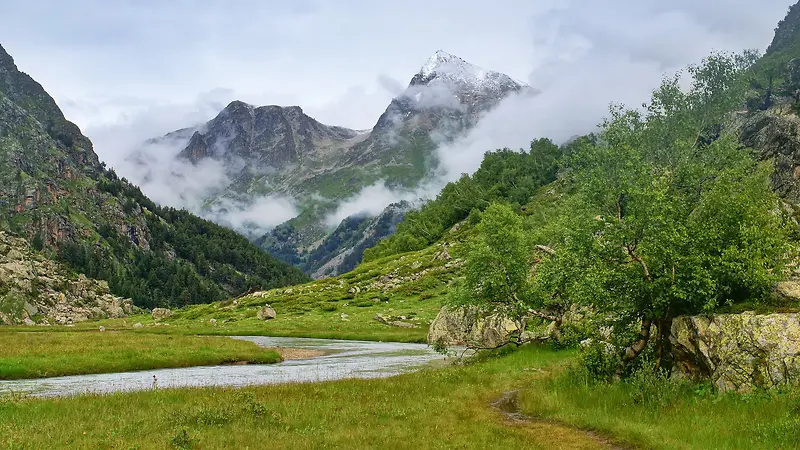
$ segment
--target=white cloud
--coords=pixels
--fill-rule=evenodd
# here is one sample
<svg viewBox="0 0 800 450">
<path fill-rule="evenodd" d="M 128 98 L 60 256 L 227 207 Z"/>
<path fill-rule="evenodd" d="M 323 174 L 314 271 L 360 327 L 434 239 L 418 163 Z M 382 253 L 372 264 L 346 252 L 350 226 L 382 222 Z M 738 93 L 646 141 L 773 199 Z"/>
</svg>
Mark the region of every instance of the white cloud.
<svg viewBox="0 0 800 450">
<path fill-rule="evenodd" d="M 224 199 L 219 203 L 214 205 L 211 211 L 203 214 L 207 218 L 253 237 L 258 237 L 264 234 L 272 228 L 296 216 L 299 212 L 293 199 L 283 196 L 264 196 L 255 199 L 254 201 L 245 203 Z"/>
<path fill-rule="evenodd" d="M 326 217 L 326 224 L 330 227 L 335 227 L 344 219 L 351 216 L 375 216 L 379 214 L 390 204 L 404 200 L 413 202 L 419 199 L 417 192 L 405 191 L 397 191 L 389 189 L 382 180 L 376 183 L 363 189 L 357 194 L 346 200 L 337 208 L 335 212 Z"/>
</svg>

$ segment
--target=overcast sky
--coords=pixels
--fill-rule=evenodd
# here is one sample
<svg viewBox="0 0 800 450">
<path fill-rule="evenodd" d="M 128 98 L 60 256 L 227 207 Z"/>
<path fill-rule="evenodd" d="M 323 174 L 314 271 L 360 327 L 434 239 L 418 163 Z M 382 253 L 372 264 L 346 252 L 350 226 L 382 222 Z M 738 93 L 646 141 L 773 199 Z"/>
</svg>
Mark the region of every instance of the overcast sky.
<svg viewBox="0 0 800 450">
<path fill-rule="evenodd" d="M 591 131 L 606 113 L 610 101 L 639 106 L 664 75 L 701 60 L 713 50 L 739 51 L 748 48 L 765 49 L 793 0 L 371 0 L 49 0 L 5 1 L 0 18 L 0 41 L 22 69 L 44 85 L 65 112 L 91 138 L 100 157 L 141 187 L 157 201 L 190 208 L 203 200 L 211 177 L 204 173 L 183 177 L 202 186 L 182 186 L 169 165 L 178 148 L 153 154 L 150 169 L 138 172 L 123 158 L 149 138 L 209 120 L 234 98 L 254 104 L 298 105 L 323 123 L 361 129 L 371 128 L 390 101 L 436 50 L 442 49 L 483 67 L 526 81 L 542 93 L 530 100 L 506 100 L 463 139 L 438 150 L 446 175 L 436 181 L 442 183 L 478 168 L 485 151 L 502 147 L 523 148 L 534 138 L 549 137 L 557 141 Z M 254 220 L 266 229 L 295 214 L 291 199 L 266 197 L 228 218 L 231 222 Z M 418 194 L 390 192 L 378 183 L 346 202 L 332 222 L 356 210 L 380 211 L 389 201 Z M 434 183 L 422 195 L 434 195 L 441 185 Z"/>
<path fill-rule="evenodd" d="M 154 107 L 194 105 L 201 117 L 210 113 L 195 106 L 215 108 L 237 98 L 256 104 L 299 104 L 324 122 L 369 129 L 392 97 L 378 80 L 384 75 L 406 84 L 431 53 L 440 48 L 476 64 L 539 84 L 550 80 L 531 77 L 554 59 L 574 57 L 577 49 L 615 50 L 643 60 L 652 59 L 668 67 L 686 64 L 716 48 L 765 47 L 792 0 L 585 0 L 581 1 L 533 0 L 340 0 L 240 0 L 236 1 L 136 0 L 8 1 L 0 18 L 0 40 L 22 68 L 45 86 L 70 118 L 86 129 L 130 120 L 136 114 Z"/>
</svg>

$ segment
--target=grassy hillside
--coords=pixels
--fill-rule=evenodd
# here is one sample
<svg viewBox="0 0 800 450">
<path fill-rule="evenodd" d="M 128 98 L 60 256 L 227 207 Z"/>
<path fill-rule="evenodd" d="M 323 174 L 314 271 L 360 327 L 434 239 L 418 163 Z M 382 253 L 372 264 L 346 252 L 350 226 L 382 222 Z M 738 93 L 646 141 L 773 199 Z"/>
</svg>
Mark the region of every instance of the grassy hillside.
<svg viewBox="0 0 800 450">
<path fill-rule="evenodd" d="M 397 255 L 363 264 L 354 270 L 343 275 L 296 286 L 262 291 L 241 297 L 204 305 L 191 305 L 176 309 L 171 317 L 156 325 L 149 316 L 133 316 L 124 320 L 109 320 L 100 322 L 109 329 L 125 329 L 138 322 L 145 325 L 143 331 L 163 333 L 190 333 L 203 334 L 292 336 L 410 342 L 425 342 L 429 325 L 439 311 L 447 295 L 449 284 L 457 274 L 460 264 L 461 240 L 469 231 L 469 225 L 448 234 L 447 244 L 440 242 L 418 251 Z M 259 309 L 268 303 L 277 313 L 277 319 L 264 321 L 257 317 Z M 389 322 L 400 322 L 392 326 L 374 319 L 380 314 Z"/>
</svg>

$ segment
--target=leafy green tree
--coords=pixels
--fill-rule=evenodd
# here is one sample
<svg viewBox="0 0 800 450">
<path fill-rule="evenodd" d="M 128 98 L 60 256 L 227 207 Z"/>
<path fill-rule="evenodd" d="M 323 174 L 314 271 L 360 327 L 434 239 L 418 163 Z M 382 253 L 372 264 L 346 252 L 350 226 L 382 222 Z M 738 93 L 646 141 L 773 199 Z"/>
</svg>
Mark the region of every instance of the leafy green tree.
<svg viewBox="0 0 800 450">
<path fill-rule="evenodd" d="M 779 278 L 787 249 L 787 232 L 769 183 L 769 165 L 756 163 L 748 152 L 739 148 L 737 137 L 720 131 L 728 114 L 743 103 L 742 71 L 747 68 L 740 58 L 717 54 L 706 59 L 702 65 L 688 68 L 694 82 L 688 92 L 680 89 L 678 76 L 665 80 L 643 112 L 614 107 L 603 127 L 597 145 L 582 145 L 571 158 L 576 190 L 564 221 L 564 235 L 554 251 L 564 256 L 543 262 L 541 285 L 563 288 L 572 301 L 596 307 L 628 323 L 637 323 L 640 331 L 632 343 L 623 351 L 619 373 L 644 350 L 650 340 L 653 324 L 657 329 L 659 349 L 674 316 L 712 311 L 725 303 L 766 296 L 774 282 Z M 563 282 L 560 270 L 568 266 L 581 272 L 581 283 Z"/>
<path fill-rule="evenodd" d="M 467 256 L 463 271 L 464 277 L 463 284 L 456 291 L 456 302 L 467 304 L 478 304 L 490 310 L 498 310 L 513 317 L 522 317 L 529 307 L 529 274 L 532 258 L 532 252 L 524 231 L 522 218 L 508 205 L 493 203 L 485 210 L 477 227 L 477 232 L 467 243 Z"/>
<path fill-rule="evenodd" d="M 785 76 L 783 85 L 781 87 L 781 94 L 785 95 L 792 98 L 796 104 L 800 103 L 800 58 L 791 59 L 786 65 L 785 69 Z"/>
</svg>

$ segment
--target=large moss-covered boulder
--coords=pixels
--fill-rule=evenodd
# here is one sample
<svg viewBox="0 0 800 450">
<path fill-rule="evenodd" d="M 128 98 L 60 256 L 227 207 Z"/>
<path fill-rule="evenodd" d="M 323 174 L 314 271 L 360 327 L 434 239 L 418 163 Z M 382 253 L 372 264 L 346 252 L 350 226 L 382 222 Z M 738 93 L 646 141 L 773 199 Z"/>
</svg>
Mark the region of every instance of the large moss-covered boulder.
<svg viewBox="0 0 800 450">
<path fill-rule="evenodd" d="M 493 348 L 508 342 L 511 334 L 520 330 L 521 325 L 499 314 L 486 314 L 476 307 L 443 307 L 430 325 L 428 337 L 428 343 L 449 346 L 457 345 L 478 348 Z"/>
<path fill-rule="evenodd" d="M 277 315 L 276 311 L 268 304 L 258 310 L 257 315 L 257 319 L 265 321 L 276 319 Z"/>
<path fill-rule="evenodd" d="M 770 388 L 800 380 L 800 313 L 758 315 L 751 313 L 718 315 L 707 317 L 681 317 L 674 320 L 670 337 L 677 373 L 695 379 L 709 378 L 719 390 L 745 392 L 757 388 Z"/>
</svg>

